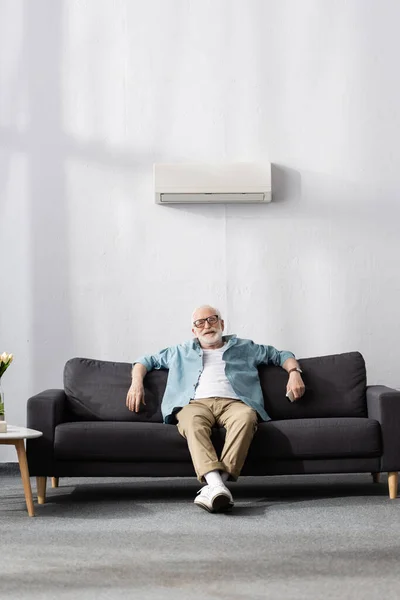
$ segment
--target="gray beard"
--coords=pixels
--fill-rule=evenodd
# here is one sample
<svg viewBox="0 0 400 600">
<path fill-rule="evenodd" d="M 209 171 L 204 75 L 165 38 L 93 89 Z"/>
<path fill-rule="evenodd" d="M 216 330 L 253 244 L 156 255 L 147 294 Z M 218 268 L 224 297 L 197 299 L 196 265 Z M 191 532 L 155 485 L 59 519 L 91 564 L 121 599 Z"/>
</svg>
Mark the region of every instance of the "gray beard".
<svg viewBox="0 0 400 600">
<path fill-rule="evenodd" d="M 205 345 L 214 344 L 222 341 L 222 332 L 216 332 L 211 335 L 209 334 L 204 334 L 200 336 L 199 337 L 201 342 Z"/>
</svg>

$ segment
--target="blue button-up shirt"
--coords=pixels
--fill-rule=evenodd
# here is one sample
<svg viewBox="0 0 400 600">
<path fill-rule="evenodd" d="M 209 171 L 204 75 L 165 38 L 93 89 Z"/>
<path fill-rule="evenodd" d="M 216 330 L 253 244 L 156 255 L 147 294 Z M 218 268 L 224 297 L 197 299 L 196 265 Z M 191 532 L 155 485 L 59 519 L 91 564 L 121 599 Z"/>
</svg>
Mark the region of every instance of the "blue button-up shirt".
<svg viewBox="0 0 400 600">
<path fill-rule="evenodd" d="M 242 401 L 255 410 L 263 421 L 271 420 L 264 408 L 264 401 L 257 368 L 260 364 L 273 364 L 281 367 L 288 358 L 294 358 L 294 354 L 287 351 L 279 351 L 272 346 L 257 344 L 250 340 L 239 338 L 235 335 L 223 336 L 224 347 L 223 358 L 225 362 L 225 374 L 235 393 Z M 154 355 L 146 355 L 137 359 L 133 364 L 140 363 L 144 365 L 148 371 L 155 369 L 168 369 L 169 373 L 166 387 L 161 406 L 164 423 L 175 423 L 174 413 L 187 404 L 193 397 L 201 374 L 203 370 L 203 352 L 197 337 L 183 344 L 166 348 Z"/>
</svg>

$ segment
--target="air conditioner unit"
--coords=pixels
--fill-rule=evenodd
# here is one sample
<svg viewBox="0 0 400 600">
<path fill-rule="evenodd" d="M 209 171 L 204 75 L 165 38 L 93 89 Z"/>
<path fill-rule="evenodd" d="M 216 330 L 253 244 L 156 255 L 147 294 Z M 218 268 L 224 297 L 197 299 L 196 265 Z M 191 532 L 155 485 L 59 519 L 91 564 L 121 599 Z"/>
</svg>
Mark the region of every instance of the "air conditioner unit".
<svg viewBox="0 0 400 600">
<path fill-rule="evenodd" d="M 266 203 L 271 202 L 271 165 L 267 163 L 240 163 L 220 164 L 177 163 L 173 164 L 154 164 L 154 179 L 156 203 L 160 204 L 195 203 Z"/>
</svg>

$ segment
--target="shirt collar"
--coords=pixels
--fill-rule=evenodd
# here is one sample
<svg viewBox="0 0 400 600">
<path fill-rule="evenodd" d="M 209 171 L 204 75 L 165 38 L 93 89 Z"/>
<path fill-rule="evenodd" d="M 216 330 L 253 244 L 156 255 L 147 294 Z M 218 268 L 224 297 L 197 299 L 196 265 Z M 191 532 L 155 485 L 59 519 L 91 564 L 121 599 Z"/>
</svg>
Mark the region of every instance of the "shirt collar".
<svg viewBox="0 0 400 600">
<path fill-rule="evenodd" d="M 223 334 L 222 339 L 224 343 L 229 343 L 229 346 L 237 342 L 237 335 L 235 334 L 231 334 L 229 335 L 224 335 Z M 200 343 L 198 339 L 199 338 L 193 338 L 192 341 L 192 348 L 195 349 L 201 349 Z"/>
</svg>

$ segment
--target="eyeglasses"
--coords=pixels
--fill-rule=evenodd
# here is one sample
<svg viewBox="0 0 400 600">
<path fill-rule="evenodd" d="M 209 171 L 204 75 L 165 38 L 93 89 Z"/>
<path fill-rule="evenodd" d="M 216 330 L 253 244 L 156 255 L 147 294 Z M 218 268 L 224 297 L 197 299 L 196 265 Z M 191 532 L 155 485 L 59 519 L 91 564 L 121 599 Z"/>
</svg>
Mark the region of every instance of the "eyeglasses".
<svg viewBox="0 0 400 600">
<path fill-rule="evenodd" d="M 197 328 L 203 328 L 205 324 L 206 320 L 207 321 L 209 325 L 213 325 L 217 323 L 219 319 L 218 315 L 213 315 L 206 318 L 200 319 L 199 319 L 193 322 L 193 325 Z"/>
</svg>

